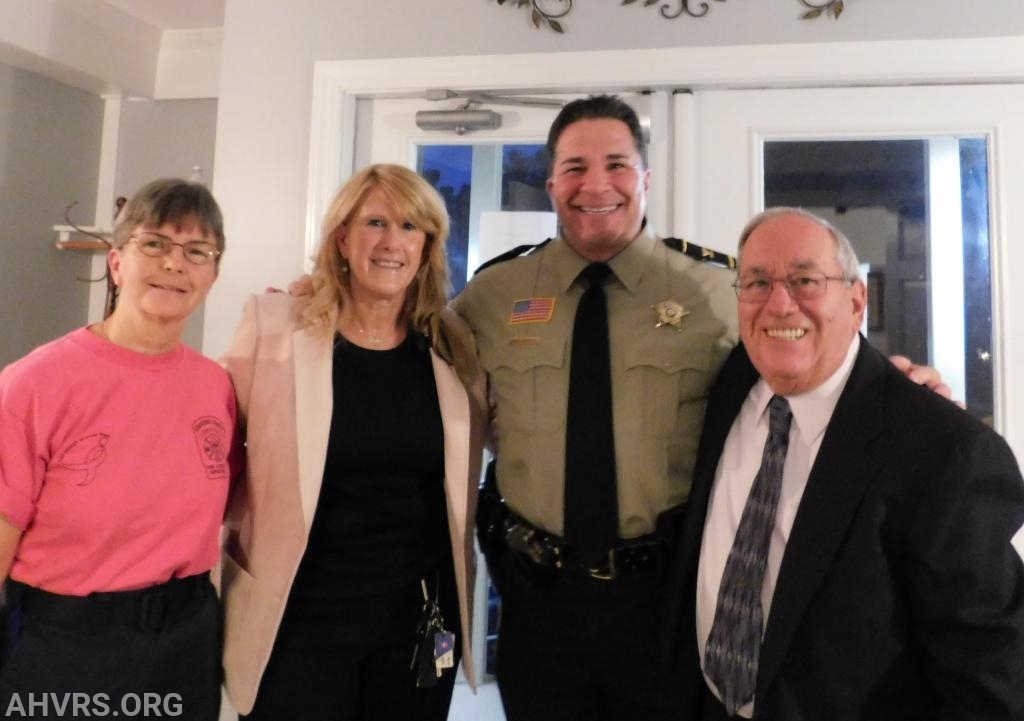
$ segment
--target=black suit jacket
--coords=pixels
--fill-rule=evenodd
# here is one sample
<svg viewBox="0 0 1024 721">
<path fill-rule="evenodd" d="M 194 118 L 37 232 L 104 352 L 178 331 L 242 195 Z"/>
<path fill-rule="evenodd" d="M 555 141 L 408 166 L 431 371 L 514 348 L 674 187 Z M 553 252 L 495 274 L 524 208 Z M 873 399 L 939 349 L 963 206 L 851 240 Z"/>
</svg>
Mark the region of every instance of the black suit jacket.
<svg viewBox="0 0 1024 721">
<path fill-rule="evenodd" d="M 944 399 L 909 381 L 862 338 L 859 354 L 825 434 L 787 543 L 767 624 L 760 659 L 755 706 L 755 718 L 791 721 L 923 719 L 1024 719 L 1024 565 L 1009 541 L 1024 524 L 1024 483 L 1010 449 L 996 433 Z M 696 573 L 710 490 L 727 433 L 758 374 L 741 345 L 728 359 L 711 394 L 689 503 L 680 529 L 666 609 L 670 658 L 696 709 L 706 692 L 699 665 L 695 627 Z"/>
</svg>

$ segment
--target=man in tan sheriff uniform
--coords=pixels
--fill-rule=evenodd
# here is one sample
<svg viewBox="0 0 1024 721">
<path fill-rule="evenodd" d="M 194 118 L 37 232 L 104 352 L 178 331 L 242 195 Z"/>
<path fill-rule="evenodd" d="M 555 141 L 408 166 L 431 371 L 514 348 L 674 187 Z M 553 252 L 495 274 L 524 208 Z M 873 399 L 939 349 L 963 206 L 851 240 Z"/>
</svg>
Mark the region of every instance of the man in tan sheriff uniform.
<svg viewBox="0 0 1024 721">
<path fill-rule="evenodd" d="M 481 363 L 487 373 L 495 442 L 497 491 L 505 501 L 498 512 L 484 499 L 480 521 L 481 542 L 504 602 L 496 674 L 509 721 L 600 720 L 642 721 L 678 718 L 680 702 L 658 663 L 660 608 L 668 549 L 658 542 L 658 529 L 687 498 L 710 385 L 737 338 L 732 259 L 679 240 L 658 238 L 644 222 L 649 176 L 642 155 L 642 136 L 635 112 L 616 97 L 598 96 L 569 103 L 555 120 L 547 140 L 552 164 L 547 187 L 559 219 L 559 238 L 481 270 L 454 303 L 476 333 Z M 618 537 L 603 564 L 583 564 L 564 536 L 567 413 L 574 318 L 586 284 L 579 275 L 590 263 L 606 263 L 612 272 L 604 284 L 607 313 Z"/>
</svg>

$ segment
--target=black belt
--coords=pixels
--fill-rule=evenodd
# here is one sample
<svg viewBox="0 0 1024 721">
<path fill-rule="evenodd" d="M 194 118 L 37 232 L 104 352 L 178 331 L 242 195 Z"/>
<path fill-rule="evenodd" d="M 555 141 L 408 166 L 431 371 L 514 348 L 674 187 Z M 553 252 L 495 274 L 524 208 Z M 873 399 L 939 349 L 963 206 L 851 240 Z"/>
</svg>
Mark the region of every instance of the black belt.
<svg viewBox="0 0 1024 721">
<path fill-rule="evenodd" d="M 57 594 L 12 581 L 12 591 L 25 617 L 79 625 L 116 625 L 135 626 L 143 630 L 158 631 L 178 620 L 190 616 L 211 589 L 208 572 L 137 590 L 93 593 L 86 596 L 76 596 Z"/>
<path fill-rule="evenodd" d="M 509 551 L 515 554 L 519 560 L 542 571 L 555 571 L 572 570 L 579 571 L 594 579 L 610 581 L 655 567 L 661 558 L 660 547 L 653 534 L 621 542 L 609 550 L 607 560 L 598 566 L 587 565 L 563 538 L 545 532 L 509 511 L 505 524 L 505 537 Z"/>
</svg>

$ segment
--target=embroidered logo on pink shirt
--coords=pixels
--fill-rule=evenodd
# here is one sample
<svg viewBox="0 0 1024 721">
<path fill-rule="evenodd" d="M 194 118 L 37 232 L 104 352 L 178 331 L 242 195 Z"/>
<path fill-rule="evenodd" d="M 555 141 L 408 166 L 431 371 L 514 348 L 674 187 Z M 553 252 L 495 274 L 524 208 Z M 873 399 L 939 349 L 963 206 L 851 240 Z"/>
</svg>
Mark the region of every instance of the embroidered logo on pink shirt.
<svg viewBox="0 0 1024 721">
<path fill-rule="evenodd" d="M 211 479 L 220 479 L 227 478 L 229 474 L 227 459 L 229 445 L 225 425 L 218 419 L 212 416 L 203 416 L 194 421 L 192 426 L 200 456 L 205 468 L 207 477 Z"/>
<path fill-rule="evenodd" d="M 95 480 L 99 466 L 105 461 L 107 454 L 106 447 L 110 437 L 107 433 L 96 433 L 75 440 L 60 453 L 58 465 L 63 468 L 73 471 L 79 471 L 83 472 L 83 478 L 75 485 L 82 486 L 87 486 Z"/>
</svg>

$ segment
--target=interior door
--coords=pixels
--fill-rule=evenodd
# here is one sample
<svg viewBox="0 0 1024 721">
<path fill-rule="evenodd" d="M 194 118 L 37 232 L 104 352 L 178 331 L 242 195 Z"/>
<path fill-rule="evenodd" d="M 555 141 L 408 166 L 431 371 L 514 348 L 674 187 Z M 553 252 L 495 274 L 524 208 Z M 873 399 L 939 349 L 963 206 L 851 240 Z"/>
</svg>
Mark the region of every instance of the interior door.
<svg viewBox="0 0 1024 721">
<path fill-rule="evenodd" d="M 1007 312 L 1024 301 L 1024 286 L 1011 283 L 1010 270 L 1024 262 L 1024 246 L 1010 242 L 1024 231 L 1024 215 L 1018 203 L 1010 203 L 1024 191 L 1024 85 L 906 87 L 701 91 L 691 101 L 695 137 L 693 168 L 695 241 L 732 252 L 745 220 L 768 205 L 798 205 L 826 215 L 849 235 L 863 262 L 868 261 L 869 311 L 866 330 L 872 342 L 936 366 L 973 413 L 993 424 L 1020 455 L 1024 450 L 1024 390 L 1010 369 L 1024 367 L 1024 317 Z M 920 192 L 908 189 L 915 182 L 925 189 Z"/>
</svg>

